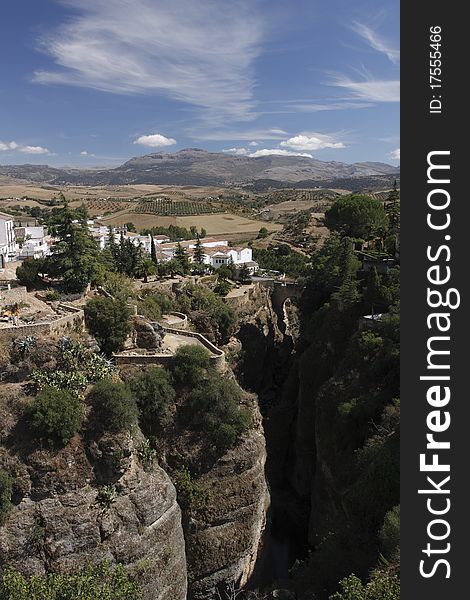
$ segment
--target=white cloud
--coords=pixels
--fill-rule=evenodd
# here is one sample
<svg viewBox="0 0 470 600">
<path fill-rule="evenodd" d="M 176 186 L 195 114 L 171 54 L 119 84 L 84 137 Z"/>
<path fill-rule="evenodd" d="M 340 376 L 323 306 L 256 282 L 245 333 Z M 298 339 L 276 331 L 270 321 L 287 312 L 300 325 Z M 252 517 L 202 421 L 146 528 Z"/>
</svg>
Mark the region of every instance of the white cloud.
<svg viewBox="0 0 470 600">
<path fill-rule="evenodd" d="M 0 141 L 0 151 L 14 150 L 18 148 L 18 144 L 17 143 L 13 141 L 9 142 L 6 142 Z"/>
<path fill-rule="evenodd" d="M 40 146 L 33 146 L 28 145 L 24 146 L 20 146 L 18 147 L 18 151 L 29 154 L 50 154 L 50 152 L 47 148 Z"/>
<path fill-rule="evenodd" d="M 249 144 L 249 146 L 254 147 L 258 146 L 259 144 L 259 143 L 255 141 L 251 141 Z"/>
<path fill-rule="evenodd" d="M 16 143 L 15 141 L 5 142 L 0 141 L 0 151 L 12 150 L 24 153 L 31 154 L 51 154 L 47 148 L 41 146 L 37 146 L 23 145 Z"/>
<path fill-rule="evenodd" d="M 392 159 L 400 161 L 400 148 L 396 148 L 398 149 L 393 150 L 389 155 Z"/>
<path fill-rule="evenodd" d="M 88 151 L 84 150 L 85 151 L 81 151 L 80 154 L 81 155 L 85 156 L 89 155 Z"/>
<path fill-rule="evenodd" d="M 399 63 L 400 57 L 400 51 L 392 46 L 391 43 L 386 40 L 371 28 L 363 23 L 357 22 L 353 22 L 352 28 L 357 34 L 365 40 L 367 44 L 375 50 L 386 55 L 391 62 L 395 64 Z"/>
<path fill-rule="evenodd" d="M 147 135 L 143 135 L 137 138 L 133 143 L 143 145 L 149 147 L 164 147 L 176 144 L 177 143 L 175 139 L 166 137 L 160 134 L 151 134 Z"/>
<path fill-rule="evenodd" d="M 264 24 L 255 4 L 249 0 L 228 3 L 211 0 L 132 0 L 61 0 L 73 9 L 75 16 L 40 41 L 40 48 L 54 60 L 56 69 L 35 71 L 33 79 L 37 83 L 74 85 L 115 93 L 149 93 L 158 94 L 202 108 L 205 117 L 225 122 L 229 119 L 249 119 L 254 108 L 253 93 L 254 82 L 253 63 L 259 54 Z"/>
<path fill-rule="evenodd" d="M 313 158 L 312 154 L 306 153 L 302 153 L 298 152 L 290 151 L 283 149 L 276 148 L 274 149 L 264 149 L 258 150 L 248 156 L 253 157 L 259 157 L 272 155 L 283 156 L 300 156 L 302 157 Z"/>
<path fill-rule="evenodd" d="M 229 153 L 237 155 L 244 156 L 248 154 L 248 152 L 246 148 L 240 147 L 233 147 L 235 148 L 225 149 L 222 151 L 225 153 Z"/>
<path fill-rule="evenodd" d="M 344 75 L 332 75 L 332 79 L 330 85 L 343 88 L 349 91 L 353 96 L 365 101 L 374 102 L 399 102 L 400 98 L 400 84 L 399 80 L 377 80 L 366 74 L 362 81 L 355 81 Z"/>
<path fill-rule="evenodd" d="M 328 148 L 344 148 L 345 146 L 343 142 L 337 141 L 332 136 L 318 133 L 310 133 L 306 134 L 300 134 L 280 143 L 280 146 L 290 148 L 297 151 L 305 150 L 309 150 L 313 151 Z"/>
</svg>

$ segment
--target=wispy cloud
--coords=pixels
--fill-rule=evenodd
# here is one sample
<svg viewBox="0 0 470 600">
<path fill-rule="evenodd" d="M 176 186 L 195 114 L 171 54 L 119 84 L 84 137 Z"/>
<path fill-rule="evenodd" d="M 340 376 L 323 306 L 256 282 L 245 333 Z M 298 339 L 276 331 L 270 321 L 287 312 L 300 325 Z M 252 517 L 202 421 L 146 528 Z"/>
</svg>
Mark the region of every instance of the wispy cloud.
<svg viewBox="0 0 470 600">
<path fill-rule="evenodd" d="M 150 134 L 148 135 L 143 135 L 137 138 L 133 143 L 150 147 L 166 147 L 177 143 L 175 139 L 166 137 L 166 136 L 159 134 Z"/>
<path fill-rule="evenodd" d="M 368 108 L 372 106 L 372 104 L 368 102 L 362 102 L 346 101 L 342 102 L 332 101 L 331 102 L 315 103 L 316 102 L 308 103 L 295 103 L 291 104 L 292 108 L 301 112 L 315 112 L 343 110 L 350 110 Z"/>
<path fill-rule="evenodd" d="M 7 151 L 11 150 L 23 153 L 30 154 L 51 154 L 49 149 L 41 146 L 23 145 L 18 143 L 14 141 L 6 142 L 0 141 L 0 151 Z"/>
<path fill-rule="evenodd" d="M 226 3 L 209 0 L 132 0 L 61 0 L 79 14 L 41 40 L 40 48 L 55 60 L 56 68 L 36 71 L 32 80 L 45 84 L 65 84 L 86 87 L 113 93 L 154 93 L 187 103 L 201 109 L 205 118 L 239 120 L 251 118 L 255 105 L 253 99 L 254 79 L 252 65 L 258 54 L 263 32 L 263 24 L 254 4 L 248 0 Z"/>
<path fill-rule="evenodd" d="M 353 96 L 361 100 L 372 102 L 399 102 L 400 98 L 400 84 L 399 80 L 393 80 L 375 79 L 369 73 L 364 73 L 362 80 L 354 80 L 343 74 L 332 74 L 329 84 L 330 85 L 348 90 Z"/>
<path fill-rule="evenodd" d="M 302 157 L 313 158 L 312 154 L 308 153 L 304 153 L 291 151 L 283 149 L 276 148 L 272 149 L 261 149 L 254 152 L 249 155 L 251 157 L 260 157 L 272 155 L 283 156 L 298 156 Z"/>
<path fill-rule="evenodd" d="M 390 152 L 389 156 L 394 160 L 400 160 L 400 148 L 398 148 Z"/>
<path fill-rule="evenodd" d="M 270 129 L 254 129 L 246 131 L 240 130 L 225 130 L 203 131 L 198 132 L 194 131 L 188 131 L 188 134 L 196 140 L 213 141 L 246 141 L 255 139 L 260 140 L 280 140 L 286 137 L 289 134 L 285 130 L 277 128 Z"/>
<path fill-rule="evenodd" d="M 400 60 L 400 53 L 398 49 L 394 47 L 391 43 L 366 24 L 357 21 L 352 24 L 352 28 L 370 47 L 379 52 L 384 54 L 393 64 L 398 64 Z"/>
<path fill-rule="evenodd" d="M 330 148 L 345 148 L 345 144 L 343 142 L 336 140 L 334 136 L 318 133 L 308 133 L 306 134 L 300 134 L 280 143 L 280 146 L 292 149 L 297 151 L 308 150 L 312 151 Z"/>
</svg>

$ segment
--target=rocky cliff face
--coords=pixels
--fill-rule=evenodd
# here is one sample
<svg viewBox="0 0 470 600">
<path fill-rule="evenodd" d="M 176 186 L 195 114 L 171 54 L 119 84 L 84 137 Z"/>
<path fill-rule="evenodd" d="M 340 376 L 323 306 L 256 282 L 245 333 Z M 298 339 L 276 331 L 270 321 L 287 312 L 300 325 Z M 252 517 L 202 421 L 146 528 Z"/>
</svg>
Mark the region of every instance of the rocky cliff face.
<svg viewBox="0 0 470 600">
<path fill-rule="evenodd" d="M 255 428 L 235 447 L 218 460 L 211 469 L 200 478 L 199 482 L 208 491 L 208 501 L 202 509 L 191 514 L 185 528 L 186 548 L 190 583 L 188 597 L 197 600 L 205 600 L 215 597 L 216 590 L 223 590 L 232 583 L 238 588 L 244 586 L 253 572 L 266 520 L 266 513 L 269 503 L 269 497 L 264 472 L 266 454 L 263 434 L 258 421 Z"/>
<path fill-rule="evenodd" d="M 14 389 L 10 395 L 4 393 L 0 401 L 4 415 L 2 440 L 6 443 L 0 454 L 0 463 L 16 474 L 14 508 L 6 523 L 0 530 L 0 565 L 13 567 L 28 574 L 39 574 L 47 572 L 75 572 L 87 564 L 105 560 L 122 563 L 142 586 L 145 600 L 184 600 L 186 596 L 186 561 L 180 509 L 176 501 L 176 491 L 165 471 L 155 464 L 146 471 L 137 458 L 136 446 L 139 442 L 138 437 L 134 440 L 127 434 L 106 435 L 96 440 L 87 440 L 76 436 L 67 447 L 57 452 L 29 446 L 21 431 L 21 423 L 17 423 L 8 408 L 15 406 Z M 100 497 L 99 490 L 109 490 Z"/>
</svg>

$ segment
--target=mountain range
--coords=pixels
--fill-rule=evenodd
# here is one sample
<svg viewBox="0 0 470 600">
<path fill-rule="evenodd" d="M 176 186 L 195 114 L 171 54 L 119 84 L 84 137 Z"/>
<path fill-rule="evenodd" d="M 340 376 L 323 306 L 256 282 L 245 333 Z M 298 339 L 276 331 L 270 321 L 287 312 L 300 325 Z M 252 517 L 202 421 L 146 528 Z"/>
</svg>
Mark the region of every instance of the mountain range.
<svg viewBox="0 0 470 600">
<path fill-rule="evenodd" d="M 362 162 L 350 164 L 332 161 L 326 161 L 300 156 L 287 156 L 271 155 L 255 157 L 240 156 L 191 148 L 172 153 L 160 152 L 132 158 L 117 168 L 91 169 L 61 168 L 50 167 L 46 165 L 16 165 L 0 166 L 0 176 L 53 185 L 113 185 L 136 184 L 191 185 L 250 186 L 257 188 L 289 186 L 304 187 L 319 186 L 344 181 L 360 182 L 366 180 L 389 180 L 399 176 L 399 168 L 380 162 Z"/>
</svg>

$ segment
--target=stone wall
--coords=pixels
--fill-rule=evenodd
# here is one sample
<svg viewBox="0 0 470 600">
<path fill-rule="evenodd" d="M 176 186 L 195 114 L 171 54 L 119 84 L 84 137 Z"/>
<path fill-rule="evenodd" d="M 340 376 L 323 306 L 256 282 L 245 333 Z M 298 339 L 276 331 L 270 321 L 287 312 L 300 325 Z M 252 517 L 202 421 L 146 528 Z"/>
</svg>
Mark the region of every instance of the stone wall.
<svg viewBox="0 0 470 600">
<path fill-rule="evenodd" d="M 17 338 L 28 336 L 64 335 L 72 331 L 79 329 L 83 329 L 84 323 L 84 312 L 80 309 L 71 306 L 63 305 L 61 306 L 67 310 L 70 310 L 70 314 L 59 317 L 53 321 L 36 323 L 0 328 L 0 341 L 10 342 Z"/>
</svg>

